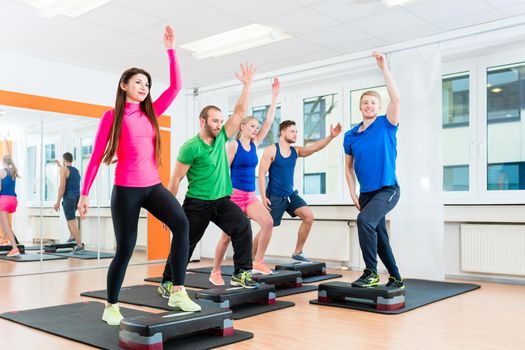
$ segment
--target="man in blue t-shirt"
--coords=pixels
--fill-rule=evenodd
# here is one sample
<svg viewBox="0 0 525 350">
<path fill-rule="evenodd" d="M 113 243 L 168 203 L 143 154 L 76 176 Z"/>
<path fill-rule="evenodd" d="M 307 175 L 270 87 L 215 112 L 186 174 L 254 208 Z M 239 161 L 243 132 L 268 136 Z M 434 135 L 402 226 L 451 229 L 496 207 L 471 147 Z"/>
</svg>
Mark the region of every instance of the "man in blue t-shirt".
<svg viewBox="0 0 525 350">
<path fill-rule="evenodd" d="M 343 147 L 345 152 L 345 174 L 353 203 L 360 212 L 357 219 L 359 241 L 366 267 L 362 276 L 351 284 L 355 287 L 371 287 L 379 285 L 379 276 L 377 272 L 377 254 L 390 274 L 386 287 L 404 288 L 403 281 L 398 270 L 390 244 L 385 221 L 386 214 L 394 208 L 400 198 L 400 190 L 396 176 L 397 141 L 396 137 L 400 116 L 400 94 L 382 53 L 375 51 L 372 55 L 383 73 L 390 100 L 386 115 L 381 116 L 377 115 L 381 107 L 380 102 L 380 95 L 375 91 L 365 91 L 360 98 L 360 110 L 364 120 L 345 134 Z M 360 185 L 360 196 L 356 195 L 356 175 Z"/>
</svg>

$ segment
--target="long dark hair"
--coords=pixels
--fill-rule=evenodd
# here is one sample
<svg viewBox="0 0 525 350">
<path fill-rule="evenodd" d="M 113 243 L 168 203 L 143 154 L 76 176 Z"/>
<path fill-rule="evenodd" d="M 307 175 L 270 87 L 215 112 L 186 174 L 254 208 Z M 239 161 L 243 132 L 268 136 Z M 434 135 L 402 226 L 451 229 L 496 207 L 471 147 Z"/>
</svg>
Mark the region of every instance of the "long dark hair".
<svg viewBox="0 0 525 350">
<path fill-rule="evenodd" d="M 112 163 L 113 158 L 117 150 L 122 126 L 122 122 L 126 100 L 126 91 L 121 88 L 121 84 L 128 84 L 130 79 L 137 74 L 143 74 L 147 77 L 149 84 L 149 91 L 147 97 L 139 104 L 142 111 L 148 118 L 155 130 L 155 156 L 158 167 L 161 164 L 161 147 L 160 132 L 156 115 L 154 110 L 150 92 L 151 90 L 152 82 L 150 74 L 143 69 L 135 68 L 130 68 L 123 73 L 118 83 L 115 106 L 114 113 L 114 119 L 108 144 L 103 156 L 104 163 L 108 165 Z"/>
</svg>

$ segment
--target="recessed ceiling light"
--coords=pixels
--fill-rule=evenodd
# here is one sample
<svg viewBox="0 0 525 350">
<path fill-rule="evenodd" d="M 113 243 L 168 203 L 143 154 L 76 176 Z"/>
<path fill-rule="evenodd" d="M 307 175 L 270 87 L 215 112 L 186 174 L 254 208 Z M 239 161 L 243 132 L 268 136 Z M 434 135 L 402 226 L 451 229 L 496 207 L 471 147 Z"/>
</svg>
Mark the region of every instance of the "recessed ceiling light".
<svg viewBox="0 0 525 350">
<path fill-rule="evenodd" d="M 247 26 L 235 29 L 182 45 L 179 45 L 183 48 L 192 51 L 194 58 L 201 59 L 211 57 L 217 57 L 245 50 L 290 38 L 290 36 L 271 27 L 258 24 L 252 24 Z"/>
<path fill-rule="evenodd" d="M 71 17 L 78 17 L 113 0 L 19 0 L 19 1 L 31 6 L 38 8 L 41 15 L 45 17 L 50 17 L 58 15 L 63 15 Z"/>
<path fill-rule="evenodd" d="M 382 1 L 385 5 L 390 7 L 393 6 L 398 6 L 407 3 L 415 1 L 416 0 L 382 0 Z"/>
<path fill-rule="evenodd" d="M 500 93 L 502 90 L 503 89 L 497 87 L 490 90 L 495 93 Z"/>
</svg>

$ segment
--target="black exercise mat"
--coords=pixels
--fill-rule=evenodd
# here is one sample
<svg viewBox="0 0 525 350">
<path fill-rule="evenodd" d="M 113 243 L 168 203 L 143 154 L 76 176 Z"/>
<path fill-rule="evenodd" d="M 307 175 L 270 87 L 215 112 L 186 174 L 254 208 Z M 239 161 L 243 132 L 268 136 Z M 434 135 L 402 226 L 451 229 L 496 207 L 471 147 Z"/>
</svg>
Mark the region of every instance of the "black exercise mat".
<svg viewBox="0 0 525 350">
<path fill-rule="evenodd" d="M 161 283 L 162 281 L 162 277 L 147 277 L 149 278 L 145 278 L 144 281 L 149 282 L 157 283 Z"/>
<path fill-rule="evenodd" d="M 104 308 L 104 304 L 99 302 L 84 302 L 43 308 L 0 314 L 0 317 L 17 323 L 78 342 L 103 349 L 119 350 L 118 341 L 119 327 L 107 325 L 101 318 Z M 235 330 L 234 335 L 227 337 L 218 336 L 205 333 L 197 333 L 186 337 L 174 339 L 164 343 L 164 349 L 190 350 L 201 349 L 208 349 L 226 345 L 253 338 L 253 333 Z M 152 314 L 143 311 L 125 308 L 119 308 L 125 317 L 139 316 Z"/>
<path fill-rule="evenodd" d="M 180 310 L 177 308 L 168 307 L 168 299 L 162 297 L 157 291 L 158 286 L 152 285 L 136 285 L 138 286 L 123 287 L 120 292 L 118 301 L 124 303 L 155 308 L 165 310 Z M 296 305 L 292 302 L 282 301 L 276 301 L 276 304 L 271 305 L 255 304 L 248 304 L 237 306 L 231 309 L 235 320 L 253 316 L 264 313 L 290 307 Z M 81 293 L 81 296 L 91 297 L 106 300 L 107 298 L 107 290 L 100 290 Z M 191 290 L 187 290 L 191 298 L 196 301 L 194 294 L 199 291 Z M 210 301 L 203 300 L 199 300 L 198 303 L 205 303 Z"/>
<path fill-rule="evenodd" d="M 478 289 L 480 285 L 474 284 L 445 282 L 425 280 L 413 279 L 404 280 L 406 294 L 405 295 L 405 307 L 401 309 L 389 311 L 376 310 L 375 305 L 361 303 L 341 302 L 322 303 L 317 300 L 310 300 L 311 304 L 331 306 L 341 307 L 384 314 L 398 314 L 415 309 L 428 304 Z"/>
<path fill-rule="evenodd" d="M 343 277 L 341 274 L 327 274 L 325 275 L 303 277 L 303 283 L 313 283 L 326 280 Z M 186 271 L 195 273 L 206 274 L 210 274 L 213 267 L 207 266 L 209 267 L 193 268 L 189 269 Z M 234 267 L 231 265 L 225 265 L 221 267 L 221 274 L 224 276 L 233 276 Z M 203 288 L 205 287 L 191 286 L 197 288 Z"/>
<path fill-rule="evenodd" d="M 212 270 L 212 266 L 206 266 L 208 267 L 192 268 L 186 270 L 189 272 L 199 273 L 206 274 L 210 274 Z M 225 265 L 221 266 L 221 274 L 224 276 L 232 276 L 234 272 L 234 266 L 232 265 Z"/>
<path fill-rule="evenodd" d="M 97 259 L 98 255 L 98 251 L 83 250 L 81 251 L 76 253 L 70 252 L 64 252 L 48 253 L 53 255 L 66 257 L 78 259 Z M 113 258 L 115 256 L 112 253 L 100 252 L 100 258 L 103 259 Z"/>
<path fill-rule="evenodd" d="M 66 258 L 66 257 L 54 255 L 46 254 L 35 253 L 33 254 L 21 254 L 17 256 L 13 256 L 9 257 L 4 255 L 0 255 L 0 259 L 5 260 L 20 262 L 31 262 L 40 261 L 42 255 L 44 261 L 51 260 L 67 259 Z"/>
<path fill-rule="evenodd" d="M 202 273 L 187 273 L 185 279 L 185 286 L 193 288 L 207 289 L 216 287 L 209 280 L 209 275 Z M 276 297 L 280 297 L 307 292 L 316 291 L 318 286 L 303 286 L 295 289 L 294 287 L 286 288 L 276 287 Z M 223 278 L 226 285 L 229 285 L 231 280 L 231 276 L 224 275 Z"/>
<path fill-rule="evenodd" d="M 324 275 L 313 276 L 303 277 L 303 280 L 302 278 L 303 283 L 313 283 L 328 280 L 342 277 L 342 275 L 340 274 L 326 274 Z"/>
</svg>

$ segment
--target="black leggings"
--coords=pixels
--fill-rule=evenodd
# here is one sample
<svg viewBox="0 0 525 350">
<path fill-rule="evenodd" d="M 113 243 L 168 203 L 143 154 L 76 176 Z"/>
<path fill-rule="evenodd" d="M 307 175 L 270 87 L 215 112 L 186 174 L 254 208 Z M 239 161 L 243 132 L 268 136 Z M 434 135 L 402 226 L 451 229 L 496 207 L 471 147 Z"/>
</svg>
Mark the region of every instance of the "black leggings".
<svg viewBox="0 0 525 350">
<path fill-rule="evenodd" d="M 115 255 L 109 267 L 107 278 L 108 303 L 114 304 L 118 301 L 118 297 L 125 275 L 126 270 L 136 244 L 139 213 L 142 206 L 154 216 L 168 226 L 173 235 L 170 251 L 169 263 L 172 273 L 174 285 L 183 285 L 188 261 L 189 241 L 189 223 L 178 201 L 161 183 L 150 187 L 132 187 L 114 186 L 111 199 L 111 211 L 117 246 Z"/>
</svg>

